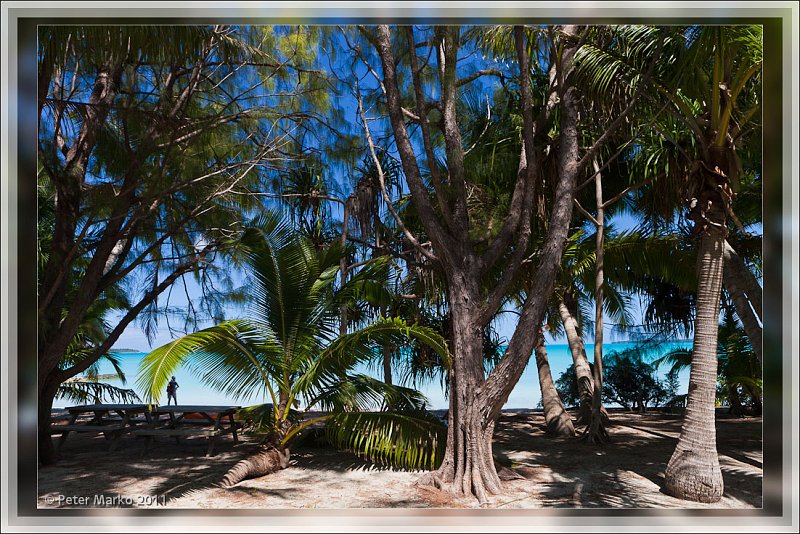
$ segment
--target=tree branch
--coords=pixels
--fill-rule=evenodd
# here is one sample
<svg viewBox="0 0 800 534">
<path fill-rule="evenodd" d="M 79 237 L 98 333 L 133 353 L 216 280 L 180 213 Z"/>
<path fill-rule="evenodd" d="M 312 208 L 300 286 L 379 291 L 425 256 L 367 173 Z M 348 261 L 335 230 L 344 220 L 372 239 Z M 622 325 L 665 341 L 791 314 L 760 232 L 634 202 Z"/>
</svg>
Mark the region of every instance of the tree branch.
<svg viewBox="0 0 800 534">
<path fill-rule="evenodd" d="M 531 233 L 531 215 L 533 204 L 536 175 L 536 167 L 534 161 L 534 124 L 530 78 L 530 66 L 525 37 L 522 27 L 514 26 L 515 46 L 521 69 L 521 86 L 523 113 L 523 152 L 520 159 L 520 172 L 518 173 L 516 190 L 520 183 L 524 184 L 520 209 L 510 210 L 513 215 L 517 211 L 517 229 L 504 225 L 503 229 L 510 234 L 516 234 L 515 250 L 503 271 L 501 278 L 489 294 L 485 303 L 480 310 L 480 324 L 487 324 L 500 305 L 525 258 Z M 527 154 L 531 154 L 531 161 L 527 160 Z M 481 266 L 486 265 L 484 258 Z M 524 174 L 522 171 L 524 161 Z"/>
<path fill-rule="evenodd" d="M 469 216 L 467 205 L 467 191 L 464 168 L 464 153 L 461 134 L 456 115 L 456 64 L 458 45 L 459 27 L 448 27 L 442 30 L 444 35 L 442 39 L 438 41 L 440 81 L 442 93 L 443 113 L 443 125 L 449 182 L 454 193 L 455 201 L 452 213 L 453 224 L 457 227 L 453 230 L 461 233 L 460 240 L 462 246 L 468 246 Z M 462 250 L 462 255 L 468 251 Z"/>
<path fill-rule="evenodd" d="M 497 262 L 510 243 L 523 217 L 530 218 L 535 194 L 535 177 L 527 179 L 529 167 L 535 169 L 534 153 L 530 157 L 531 161 L 528 161 L 528 150 L 534 150 L 534 143 L 538 136 L 544 135 L 553 116 L 553 111 L 559 100 L 556 91 L 557 87 L 556 64 L 552 62 L 549 73 L 550 86 L 547 103 L 534 122 L 529 118 L 533 124 L 532 131 L 528 134 L 525 125 L 525 116 L 526 110 L 532 112 L 532 98 L 529 80 L 521 80 L 521 87 L 523 91 L 523 142 L 517 174 L 517 179 L 508 212 L 500 231 L 481 258 L 481 272 L 486 273 Z M 520 65 L 527 64 L 529 70 L 530 62 L 526 48 L 521 49 L 517 45 L 517 52 Z M 524 139 L 526 135 L 530 135 L 531 142 L 526 144 Z M 526 202 L 530 203 L 530 209 L 526 212 Z M 522 84 L 527 86 L 528 98 Z M 529 143 L 531 148 L 526 148 Z M 527 104 L 524 102 L 527 97 Z"/>
<path fill-rule="evenodd" d="M 440 223 L 431 203 L 428 191 L 424 185 L 411 141 L 402 119 L 402 115 L 395 63 L 391 47 L 391 40 L 388 26 L 382 24 L 378 29 L 378 37 L 372 36 L 363 27 L 359 27 L 370 41 L 376 43 L 382 61 L 385 84 L 387 90 L 386 97 L 390 120 L 401 161 L 410 191 L 421 220 L 437 251 L 441 251 L 449 263 L 455 262 L 459 254 L 452 252 L 452 241 L 447 233 Z"/>
<path fill-rule="evenodd" d="M 453 232 L 453 223 L 451 210 L 442 187 L 442 182 L 431 139 L 430 130 L 427 119 L 427 113 L 420 75 L 421 69 L 418 65 L 418 60 L 414 46 L 413 26 L 408 26 L 407 31 L 407 39 L 409 44 L 412 79 L 415 93 L 417 113 L 426 119 L 420 123 L 427 165 L 432 177 L 432 181 L 439 206 L 448 229 Z"/>
<path fill-rule="evenodd" d="M 476 72 L 464 78 L 457 80 L 456 84 L 457 88 L 469 83 L 470 83 L 480 77 L 485 76 L 495 76 L 504 79 L 503 73 L 498 70 L 494 69 L 484 69 Z"/>
<path fill-rule="evenodd" d="M 596 218 L 592 215 L 585 209 L 582 206 L 576 198 L 574 198 L 573 201 L 574 204 L 584 216 L 588 219 L 598 228 L 600 223 L 599 223 Z"/>
<path fill-rule="evenodd" d="M 650 183 L 653 179 L 648 179 L 634 185 L 628 186 L 622 191 L 618 194 L 604 202 L 602 205 L 603 208 L 606 208 L 614 203 L 629 193 L 638 189 Z"/>
<path fill-rule="evenodd" d="M 486 406 L 482 419 L 487 422 L 495 421 L 512 388 L 518 381 L 533 351 L 535 336 L 529 335 L 540 326 L 556 276 L 561 266 L 561 260 L 571 218 L 574 191 L 578 168 L 578 94 L 574 87 L 561 84 L 561 125 L 558 180 L 555 193 L 553 206 L 541 258 L 518 325 L 499 364 L 493 369 L 479 393 L 482 402 L 478 406 Z M 559 69 L 572 69 L 572 61 L 578 45 L 572 39 L 564 46 Z M 574 37 L 577 30 L 576 26 L 565 26 L 564 33 L 570 38 Z M 558 78 L 565 81 L 568 76 L 562 75 Z"/>
<path fill-rule="evenodd" d="M 392 216 L 395 220 L 403 233 L 412 245 L 422 254 L 431 261 L 438 261 L 438 258 L 431 252 L 422 246 L 417 239 L 408 229 L 398 214 L 386 189 L 385 180 L 385 176 L 379 159 L 377 156 L 367 120 L 364 114 L 363 103 L 360 93 L 358 81 L 356 79 L 356 94 L 358 102 L 358 108 L 359 112 L 366 136 L 371 157 L 376 167 L 380 187 L 383 198 Z"/>
<path fill-rule="evenodd" d="M 138 315 L 144 308 L 152 303 L 156 297 L 173 284 L 173 282 L 191 270 L 205 257 L 207 249 L 203 249 L 191 262 L 186 262 L 176 268 L 168 277 L 148 291 L 136 305 L 131 308 L 107 337 L 90 355 L 74 365 L 64 370 L 58 372 L 57 379 L 62 382 L 86 370 L 103 355 L 107 353 L 125 329 Z"/>
</svg>

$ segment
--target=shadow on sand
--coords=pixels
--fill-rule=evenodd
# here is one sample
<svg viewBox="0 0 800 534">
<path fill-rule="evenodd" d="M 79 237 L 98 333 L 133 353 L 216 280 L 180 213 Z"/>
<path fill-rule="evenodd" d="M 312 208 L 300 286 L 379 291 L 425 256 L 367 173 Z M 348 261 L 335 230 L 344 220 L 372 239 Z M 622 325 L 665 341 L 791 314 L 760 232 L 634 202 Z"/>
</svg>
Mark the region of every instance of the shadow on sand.
<svg viewBox="0 0 800 534">
<path fill-rule="evenodd" d="M 660 414 L 612 414 L 611 441 L 602 447 L 592 446 L 579 439 L 553 439 L 544 435 L 542 415 L 533 411 L 502 414 L 495 435 L 496 457 L 500 465 L 511 467 L 522 478 L 505 482 L 516 494 L 519 505 L 529 507 L 604 507 L 613 508 L 692 507 L 692 503 L 677 500 L 662 493 L 664 470 L 675 446 L 681 423 L 680 416 Z M 237 462 L 258 450 L 258 444 L 247 439 L 235 446 L 230 440 L 221 440 L 213 457 L 205 457 L 206 443 L 203 439 L 183 440 L 180 444 L 165 439 L 157 441 L 145 455 L 143 440 L 126 435 L 117 451 L 108 452 L 107 442 L 101 437 L 78 435 L 69 439 L 62 451 L 62 460 L 53 466 L 39 467 L 39 487 L 40 505 L 44 505 L 46 497 L 60 494 L 90 497 L 97 494 L 148 495 L 161 497 L 168 505 L 183 497 L 214 489 L 225 473 Z M 725 486 L 726 506 L 761 507 L 761 418 L 719 418 L 717 441 Z M 227 490 L 231 496 L 239 495 L 247 502 L 257 503 L 259 498 L 270 497 L 277 502 L 302 495 L 303 484 L 329 471 L 332 478 L 357 472 L 374 472 L 377 477 L 389 469 L 350 454 L 323 447 L 306 445 L 292 450 L 291 467 L 298 468 L 290 479 L 271 485 L 269 476 Z"/>
</svg>

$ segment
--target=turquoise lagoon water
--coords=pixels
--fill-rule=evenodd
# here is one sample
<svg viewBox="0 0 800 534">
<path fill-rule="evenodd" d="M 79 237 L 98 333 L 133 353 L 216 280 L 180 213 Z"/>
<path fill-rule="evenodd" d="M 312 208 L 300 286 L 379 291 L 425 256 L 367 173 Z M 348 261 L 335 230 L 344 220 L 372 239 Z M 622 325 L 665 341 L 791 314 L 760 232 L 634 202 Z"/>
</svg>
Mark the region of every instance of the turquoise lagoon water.
<svg viewBox="0 0 800 534">
<path fill-rule="evenodd" d="M 239 398 L 217 391 L 202 383 L 186 368 L 180 368 L 175 373 L 176 379 L 180 386 L 177 395 L 178 402 L 182 404 L 223 405 L 248 405 L 269 402 L 268 396 L 262 394 L 247 398 Z M 540 396 L 535 358 L 531 359 L 519 382 L 511 393 L 505 408 L 536 408 L 539 402 Z M 116 354 L 120 361 L 121 367 L 128 381 L 124 386 L 119 379 L 105 380 L 109 384 L 132 389 L 144 400 L 144 393 L 135 385 L 140 363 L 146 352 L 124 352 Z M 568 345 L 564 344 L 547 344 L 547 350 L 552 374 L 555 381 L 571 365 L 572 360 Z M 426 395 L 431 409 L 446 409 L 449 405 L 438 382 L 422 385 L 419 389 Z M 660 344 L 658 350 L 649 354 L 654 358 L 676 348 L 691 347 L 691 341 L 678 341 Z M 604 355 L 625 350 L 638 346 L 636 342 L 604 343 Z M 688 386 L 688 369 L 679 375 L 680 386 L 679 393 L 686 393 Z M 108 361 L 101 361 L 99 370 L 100 374 L 114 374 L 113 368 Z M 592 360 L 593 344 L 586 344 L 586 353 Z M 56 399 L 56 406 L 61 407 L 66 401 Z M 357 371 L 378 376 L 366 369 L 358 369 Z M 163 393 L 160 402 L 166 403 L 166 393 Z M 663 376 L 667 369 L 661 369 L 658 373 Z"/>
</svg>

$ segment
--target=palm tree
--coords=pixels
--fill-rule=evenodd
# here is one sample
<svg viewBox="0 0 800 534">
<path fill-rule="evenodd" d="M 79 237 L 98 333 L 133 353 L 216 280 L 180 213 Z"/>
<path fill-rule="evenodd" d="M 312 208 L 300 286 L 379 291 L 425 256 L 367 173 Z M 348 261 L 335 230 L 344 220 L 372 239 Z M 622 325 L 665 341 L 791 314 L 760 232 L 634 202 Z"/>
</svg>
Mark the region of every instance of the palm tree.
<svg viewBox="0 0 800 534">
<path fill-rule="evenodd" d="M 688 217 L 695 222 L 693 234 L 699 237 L 697 271 L 698 284 L 693 356 L 685 420 L 677 446 L 665 472 L 666 490 L 678 497 L 703 502 L 716 502 L 722 497 L 723 483 L 716 450 L 714 400 L 716 388 L 716 360 L 717 337 L 727 220 L 734 194 L 732 187 L 738 181 L 740 161 L 736 151 L 737 130 L 748 120 L 747 114 L 736 117 L 734 112 L 741 109 L 737 104 L 742 89 L 761 69 L 761 43 L 760 26 L 733 27 L 721 26 L 696 29 L 689 48 L 697 57 L 690 66 L 702 72 L 704 66 L 711 72 L 710 82 L 693 102 L 709 102 L 702 116 L 692 113 L 684 101 L 682 116 L 695 133 L 694 138 L 699 149 L 692 159 L 687 179 L 688 198 L 692 199 Z"/>
<path fill-rule="evenodd" d="M 663 47 L 665 54 L 650 85 L 654 90 L 652 111 L 642 119 L 643 140 L 636 148 L 637 157 L 654 173 L 655 202 L 668 222 L 673 219 L 675 207 L 689 199 L 687 218 L 693 222 L 692 236 L 698 240 L 697 283 L 697 304 L 694 327 L 694 348 L 686 415 L 677 447 L 666 469 L 666 489 L 676 497 L 703 502 L 717 502 L 722 496 L 723 484 L 716 451 L 714 405 L 717 360 L 716 355 L 718 318 L 728 217 L 733 214 L 731 205 L 743 167 L 740 155 L 748 152 L 745 141 L 758 127 L 757 118 L 760 111 L 760 73 L 762 62 L 762 28 L 758 26 L 703 26 L 660 28 L 633 26 L 619 30 L 636 37 L 630 41 L 638 44 L 630 49 L 618 48 L 615 54 L 587 47 L 581 50 L 590 59 L 583 63 L 599 74 L 595 79 L 607 84 L 611 78 L 625 82 L 641 74 L 641 57 L 651 55 L 654 46 Z"/>
<path fill-rule="evenodd" d="M 717 355 L 718 362 L 717 385 L 717 404 L 729 404 L 731 413 L 742 413 L 745 403 L 751 406 L 754 414 L 759 415 L 761 411 L 762 382 L 760 364 L 755 352 L 740 322 L 737 321 L 733 313 L 732 305 L 728 303 L 723 310 L 723 315 L 719 328 Z M 653 362 L 656 366 L 669 365 L 669 374 L 674 374 L 690 366 L 693 358 L 693 351 L 689 349 L 676 349 L 665 354 Z"/>
<path fill-rule="evenodd" d="M 298 234 L 292 235 L 273 216 L 258 228 L 248 228 L 242 239 L 251 278 L 252 314 L 248 319 L 227 321 L 183 337 L 153 351 L 142 361 L 139 382 L 152 400 L 157 400 L 169 377 L 177 367 L 187 363 L 204 384 L 244 399 L 258 393 L 268 394 L 272 402 L 260 408 L 265 430 L 265 449 L 234 466 L 223 478 L 222 485 L 230 486 L 247 477 L 263 475 L 287 465 L 291 443 L 303 430 L 317 423 L 326 423 L 333 444 L 354 449 L 373 459 L 403 466 L 434 468 L 441 457 L 443 424 L 425 411 L 425 398 L 412 389 L 389 385 L 364 375 L 352 374 L 355 366 L 372 358 L 377 347 L 387 343 L 399 346 L 410 341 L 425 343 L 448 362 L 445 340 L 426 327 L 412 326 L 397 318 L 385 318 L 363 328 L 343 335 L 338 332 L 339 305 L 356 295 L 361 284 L 370 283 L 376 269 L 369 263 L 340 287 L 334 286 L 342 250 L 338 243 L 320 248 Z M 313 408 L 323 410 L 323 414 L 308 420 L 298 417 Z M 302 399 L 305 405 L 299 414 L 292 408 Z"/>
<path fill-rule="evenodd" d="M 593 324 L 589 311 L 595 294 L 596 232 L 590 235 L 580 228 L 571 235 L 565 249 L 562 271 L 550 303 L 549 318 L 560 318 L 560 323 L 555 321 L 550 325 L 554 333 L 565 335 L 571 351 L 580 397 L 578 425 L 587 425 L 587 437 L 593 420 L 595 387 L 597 372 L 594 365 L 590 366 L 583 340 L 583 330 Z M 604 281 L 606 297 L 600 300 L 603 310 L 618 326 L 623 328 L 630 324 L 628 300 L 618 287 L 619 281 L 614 279 L 615 272 Z M 617 233 L 613 225 L 604 226 L 606 234 L 604 247 L 612 256 L 627 245 L 627 235 Z M 598 433 L 602 433 L 604 438 L 607 413 L 601 404 L 598 409 L 600 416 Z M 594 321 L 595 333 L 599 329 Z"/>
<path fill-rule="evenodd" d="M 540 386 L 542 403 L 547 433 L 555 436 L 566 437 L 574 436 L 575 430 L 571 416 L 565 409 L 553 380 L 547 356 L 544 337 L 541 328 L 537 333 L 535 349 L 535 354 Z"/>
</svg>

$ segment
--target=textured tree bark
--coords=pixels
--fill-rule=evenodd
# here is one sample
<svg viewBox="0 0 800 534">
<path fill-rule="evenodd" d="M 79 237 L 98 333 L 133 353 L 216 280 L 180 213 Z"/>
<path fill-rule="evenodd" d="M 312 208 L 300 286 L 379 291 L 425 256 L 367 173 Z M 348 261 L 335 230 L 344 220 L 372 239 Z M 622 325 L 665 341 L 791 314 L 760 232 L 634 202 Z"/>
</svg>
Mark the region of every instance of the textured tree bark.
<svg viewBox="0 0 800 534">
<path fill-rule="evenodd" d="M 546 350 L 544 336 L 540 329 L 536 337 L 535 353 L 545 421 L 547 433 L 559 437 L 573 437 L 575 432 L 571 416 L 565 409 L 553 381 Z"/>
<path fill-rule="evenodd" d="M 290 453 L 289 449 L 280 449 L 271 447 L 260 452 L 235 464 L 223 477 L 220 483 L 220 487 L 225 488 L 229 488 L 247 478 L 260 477 L 285 468 L 289 466 Z"/>
<path fill-rule="evenodd" d="M 699 193 L 699 199 L 693 205 L 690 217 L 695 220 L 696 230 L 700 237 L 697 267 L 697 295 L 693 350 L 685 416 L 677 446 L 666 468 L 665 479 L 667 492 L 681 499 L 710 503 L 720 500 L 724 487 L 716 448 L 715 405 L 717 374 L 717 349 L 720 296 L 722 286 L 725 237 L 725 213 L 719 193 L 712 187 Z"/>
<path fill-rule="evenodd" d="M 576 320 L 567 306 L 562 300 L 558 305 L 560 315 L 566 334 L 572 357 L 575 370 L 580 401 L 577 425 L 587 425 L 591 422 L 592 402 L 594 387 L 594 381 L 587 357 L 583 341 L 578 331 Z"/>
<path fill-rule="evenodd" d="M 426 475 L 420 480 L 420 484 L 430 484 L 457 494 L 474 494 L 482 504 L 488 501 L 488 496 L 500 493 L 501 483 L 495 467 L 491 447 L 495 421 L 485 417 L 485 410 L 479 397 L 481 389 L 485 384 L 482 341 L 482 327 L 474 321 L 474 303 L 480 292 L 474 277 L 455 272 L 449 278 L 453 352 L 458 355 L 449 374 L 450 394 L 448 440 L 443 461 L 438 471 Z"/>
<path fill-rule="evenodd" d="M 578 92 L 567 80 L 579 42 L 576 26 L 561 27 L 565 39 L 564 48 L 559 57 L 561 69 L 557 87 L 562 105 L 560 146 L 553 208 L 535 279 L 514 334 L 503 357 L 487 378 L 483 376 L 482 331 L 495 313 L 528 252 L 533 183 L 539 176 L 538 162 L 535 156 L 532 100 L 529 75 L 520 77 L 523 106 L 523 140 L 526 156 L 525 165 L 521 163 L 512 204 L 522 206 L 520 212 L 507 215 L 502 232 L 485 255 L 477 255 L 470 235 L 467 190 L 463 165 L 463 148 L 456 114 L 458 93 L 456 67 L 459 38 L 457 28 L 438 28 L 436 44 L 442 100 L 442 122 L 448 170 L 448 203 L 453 225 L 443 226 L 420 171 L 404 119 L 389 26 L 378 26 L 376 33 L 361 30 L 375 46 L 381 57 L 387 106 L 393 134 L 411 196 L 435 253 L 425 255 L 438 264 L 446 278 L 452 326 L 453 363 L 448 375 L 450 394 L 448 440 L 444 459 L 439 469 L 422 477 L 419 484 L 432 484 L 457 494 L 473 494 L 484 505 L 489 495 L 499 493 L 502 487 L 493 461 L 491 446 L 494 428 L 501 409 L 533 353 L 534 339 L 529 333 L 540 326 L 559 266 L 571 216 L 575 182 L 580 166 L 578 146 Z M 485 295 L 480 283 L 505 253 L 509 257 L 501 281 Z M 515 44 L 523 74 L 530 72 L 523 27 L 515 27 Z M 548 99 L 540 126 L 549 123 L 556 99 Z M 516 250 L 510 254 L 506 252 L 513 239 Z"/>
<path fill-rule="evenodd" d="M 753 274 L 747 267 L 741 257 L 730 244 L 726 239 L 724 254 L 725 254 L 723 275 L 725 279 L 729 279 L 736 288 L 744 292 L 747 298 L 752 305 L 758 319 L 763 322 L 762 297 L 762 288 Z M 731 278 L 727 278 L 729 274 Z"/>
<path fill-rule="evenodd" d="M 40 390 L 38 400 L 38 421 L 37 425 L 38 435 L 38 448 L 39 462 L 43 465 L 49 465 L 55 463 L 57 459 L 57 455 L 50 432 L 51 428 L 51 416 L 53 401 L 57 392 L 60 381 L 50 379 L 44 381 L 44 387 Z"/>
<path fill-rule="evenodd" d="M 760 323 L 761 319 L 761 288 L 755 278 L 743 262 L 741 258 L 726 240 L 724 246 L 723 284 L 734 303 L 738 315 L 759 361 L 763 366 L 763 329 Z"/>
<path fill-rule="evenodd" d="M 685 416 L 678 443 L 666 469 L 666 488 L 669 493 L 681 499 L 710 503 L 719 501 L 723 492 L 723 482 L 716 447 L 715 414 L 715 401 L 717 370 L 717 343 L 719 308 L 719 295 L 722 283 L 723 250 L 724 238 L 718 235 L 703 235 L 700 242 L 698 273 L 697 311 L 692 360 Z"/>
</svg>

